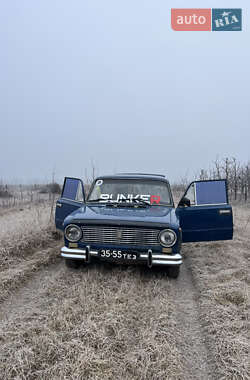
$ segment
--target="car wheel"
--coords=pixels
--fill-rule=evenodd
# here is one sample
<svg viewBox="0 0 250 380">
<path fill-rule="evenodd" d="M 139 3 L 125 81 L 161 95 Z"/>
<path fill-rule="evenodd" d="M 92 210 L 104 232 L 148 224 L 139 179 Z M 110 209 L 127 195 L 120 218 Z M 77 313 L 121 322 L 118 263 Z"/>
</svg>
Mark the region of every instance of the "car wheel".
<svg viewBox="0 0 250 380">
<path fill-rule="evenodd" d="M 167 273 L 168 277 L 176 279 L 177 278 L 178 278 L 180 271 L 180 266 L 169 266 L 167 270 Z"/>
<path fill-rule="evenodd" d="M 74 269 L 78 269 L 80 267 L 81 263 L 81 261 L 79 260 L 66 259 L 65 262 L 66 266 L 69 268 Z"/>
</svg>

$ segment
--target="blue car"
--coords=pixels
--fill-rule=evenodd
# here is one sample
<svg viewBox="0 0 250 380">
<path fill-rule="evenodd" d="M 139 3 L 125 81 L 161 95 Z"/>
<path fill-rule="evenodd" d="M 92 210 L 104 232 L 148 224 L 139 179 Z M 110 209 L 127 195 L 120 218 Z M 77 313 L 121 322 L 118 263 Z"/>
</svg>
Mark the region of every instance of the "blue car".
<svg viewBox="0 0 250 380">
<path fill-rule="evenodd" d="M 227 185 L 226 180 L 208 180 L 191 182 L 176 208 L 175 207 L 169 182 L 164 175 L 150 174 L 123 173 L 109 176 L 101 176 L 95 179 L 86 198 L 85 199 L 84 184 L 80 179 L 65 177 L 61 198 L 57 201 L 55 219 L 56 227 L 64 232 L 65 245 L 61 249 L 61 255 L 65 260 L 67 267 L 76 268 L 82 263 L 89 264 L 94 261 L 106 261 L 124 264 L 142 264 L 149 267 L 160 266 L 166 269 L 168 276 L 174 278 L 178 277 L 182 260 L 181 249 L 182 243 L 207 241 L 228 240 L 233 238 L 233 221 L 232 208 L 228 201 Z"/>
</svg>

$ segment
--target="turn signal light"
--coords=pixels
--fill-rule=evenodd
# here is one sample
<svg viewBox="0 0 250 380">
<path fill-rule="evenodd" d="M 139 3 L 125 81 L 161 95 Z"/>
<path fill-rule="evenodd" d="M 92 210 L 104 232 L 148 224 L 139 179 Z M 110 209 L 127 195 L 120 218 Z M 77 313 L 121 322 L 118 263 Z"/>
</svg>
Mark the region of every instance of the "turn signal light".
<svg viewBox="0 0 250 380">
<path fill-rule="evenodd" d="M 162 252 L 165 253 L 172 253 L 172 248 L 162 248 Z"/>
<path fill-rule="evenodd" d="M 78 248 L 78 243 L 69 243 L 69 248 Z"/>
</svg>

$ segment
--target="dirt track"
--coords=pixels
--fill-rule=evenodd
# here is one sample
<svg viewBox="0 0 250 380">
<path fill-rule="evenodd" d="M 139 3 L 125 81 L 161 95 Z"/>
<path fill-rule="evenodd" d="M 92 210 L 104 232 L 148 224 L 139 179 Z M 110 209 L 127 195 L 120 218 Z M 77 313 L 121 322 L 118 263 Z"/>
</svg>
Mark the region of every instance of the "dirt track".
<svg viewBox="0 0 250 380">
<path fill-rule="evenodd" d="M 212 379 L 214 372 L 213 359 L 206 344 L 206 335 L 202 326 L 201 327 L 199 300 L 199 293 L 195 286 L 189 266 L 187 258 L 182 267 L 181 276 L 176 283 L 171 283 L 171 293 L 173 296 L 173 300 L 175 307 L 174 319 L 175 317 L 181 334 L 180 339 L 177 343 L 181 350 L 183 362 L 185 366 L 185 379 Z"/>
<path fill-rule="evenodd" d="M 250 373 L 248 365 L 249 343 L 248 337 L 249 325 L 249 239 L 247 228 L 248 213 L 237 208 L 236 216 L 239 221 L 234 241 L 213 243 L 193 244 L 184 246 L 184 263 L 178 280 L 169 280 L 161 270 L 133 267 L 126 268 L 110 265 L 91 265 L 75 271 L 67 269 L 59 257 L 60 242 L 50 243 L 50 248 L 35 251 L 23 260 L 18 261 L 15 267 L 0 271 L 3 301 L 0 305 L 0 367 L 1 379 L 167 379 L 185 380 L 250 379 Z"/>
<path fill-rule="evenodd" d="M 133 378 L 206 379 L 212 379 L 212 366 L 205 342 L 206 338 L 200 324 L 198 298 L 198 294 L 192 282 L 191 274 L 186 264 L 183 265 L 181 275 L 178 281 L 173 280 L 169 281 L 159 270 L 151 271 L 140 268 L 131 268 L 123 269 L 119 267 L 104 266 L 100 267 L 81 268 L 79 272 L 69 271 L 60 260 L 49 266 L 41 269 L 37 272 L 2 304 L 0 309 L 1 325 L 1 338 L 5 348 L 3 356 L 9 351 L 8 357 L 11 363 L 15 362 L 19 355 L 19 363 L 15 363 L 16 372 L 20 375 L 21 367 L 24 372 L 24 378 L 36 378 L 39 372 L 45 376 L 42 369 L 49 360 L 46 355 L 42 358 L 39 354 L 30 361 L 27 351 L 36 351 L 38 342 L 33 338 L 26 340 L 24 334 L 24 330 L 28 337 L 30 333 L 34 334 L 39 325 L 40 334 L 48 343 L 51 332 L 45 331 L 52 326 L 46 326 L 46 321 L 62 306 L 67 308 L 72 299 L 82 302 L 82 308 L 87 299 L 92 299 L 93 306 L 101 302 L 105 303 L 102 315 L 103 323 L 106 327 L 101 333 L 101 339 L 105 339 L 106 333 L 111 346 L 118 344 L 120 329 L 124 329 L 122 333 L 125 350 L 123 359 L 114 350 L 110 362 L 111 370 L 107 371 L 106 378 Z M 127 368 L 128 355 L 131 349 L 135 357 L 140 353 L 144 364 L 132 369 Z M 123 310 L 122 320 L 127 322 L 127 326 L 117 326 L 117 332 L 112 330 L 119 324 L 119 307 L 116 311 L 116 302 L 122 302 L 127 306 Z M 101 369 L 95 373 L 90 370 L 89 378 L 105 378 L 105 372 Z M 15 378 L 13 364 L 10 364 L 9 372 L 5 371 L 5 378 Z M 92 309 L 87 317 L 99 322 L 97 316 Z M 53 334 L 60 334 L 60 328 L 54 326 Z M 133 307 L 131 297 L 135 290 L 138 294 L 134 296 L 135 303 Z M 63 315 L 56 321 L 65 325 Z M 70 375 L 64 370 L 58 378 Z M 145 342 L 144 346 L 139 342 L 138 336 Z M 103 289 L 97 291 L 98 281 Z M 118 368 L 112 368 L 118 359 L 121 362 L 116 364 Z M 163 339 L 157 339 L 157 334 L 162 334 Z M 21 358 L 27 361 L 26 365 L 20 362 Z M 79 315 L 81 326 L 84 318 Z M 134 318 L 140 319 L 141 325 L 138 321 L 133 322 Z M 52 371 L 51 375 L 56 377 L 56 372 Z M 151 354 L 155 356 L 158 360 L 152 359 Z M 72 318 L 73 311 L 67 315 Z M 118 292 L 123 299 L 117 298 Z M 101 352 L 96 351 L 96 355 L 100 356 Z M 76 377 L 81 378 L 81 374 L 77 373 Z M 122 373 L 119 377 L 119 366 Z M 121 291 L 116 292 L 119 286 Z M 108 294 L 104 293 L 106 287 Z M 78 352 L 79 358 L 82 353 Z M 88 285 L 91 281 L 92 287 Z M 132 335 L 130 329 L 134 330 Z M 144 365 L 150 368 L 143 368 Z"/>
</svg>

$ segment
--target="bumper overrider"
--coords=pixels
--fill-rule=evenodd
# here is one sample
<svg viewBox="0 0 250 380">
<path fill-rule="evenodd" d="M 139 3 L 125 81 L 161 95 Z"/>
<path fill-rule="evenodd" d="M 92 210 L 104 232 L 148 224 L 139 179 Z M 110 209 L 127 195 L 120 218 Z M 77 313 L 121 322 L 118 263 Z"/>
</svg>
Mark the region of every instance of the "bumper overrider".
<svg viewBox="0 0 250 380">
<path fill-rule="evenodd" d="M 153 266 L 176 266 L 182 264 L 182 257 L 180 253 L 169 254 L 152 252 L 153 250 L 149 249 L 144 252 L 139 252 L 137 260 L 135 260 L 135 263 L 144 263 L 150 268 Z M 83 262 L 90 263 L 92 259 L 99 259 L 99 254 L 98 250 L 91 249 L 91 247 L 81 248 L 69 248 L 65 246 L 61 248 L 61 256 L 66 259 L 77 260 L 82 260 Z M 109 260 L 104 260 L 107 261 Z"/>
</svg>

